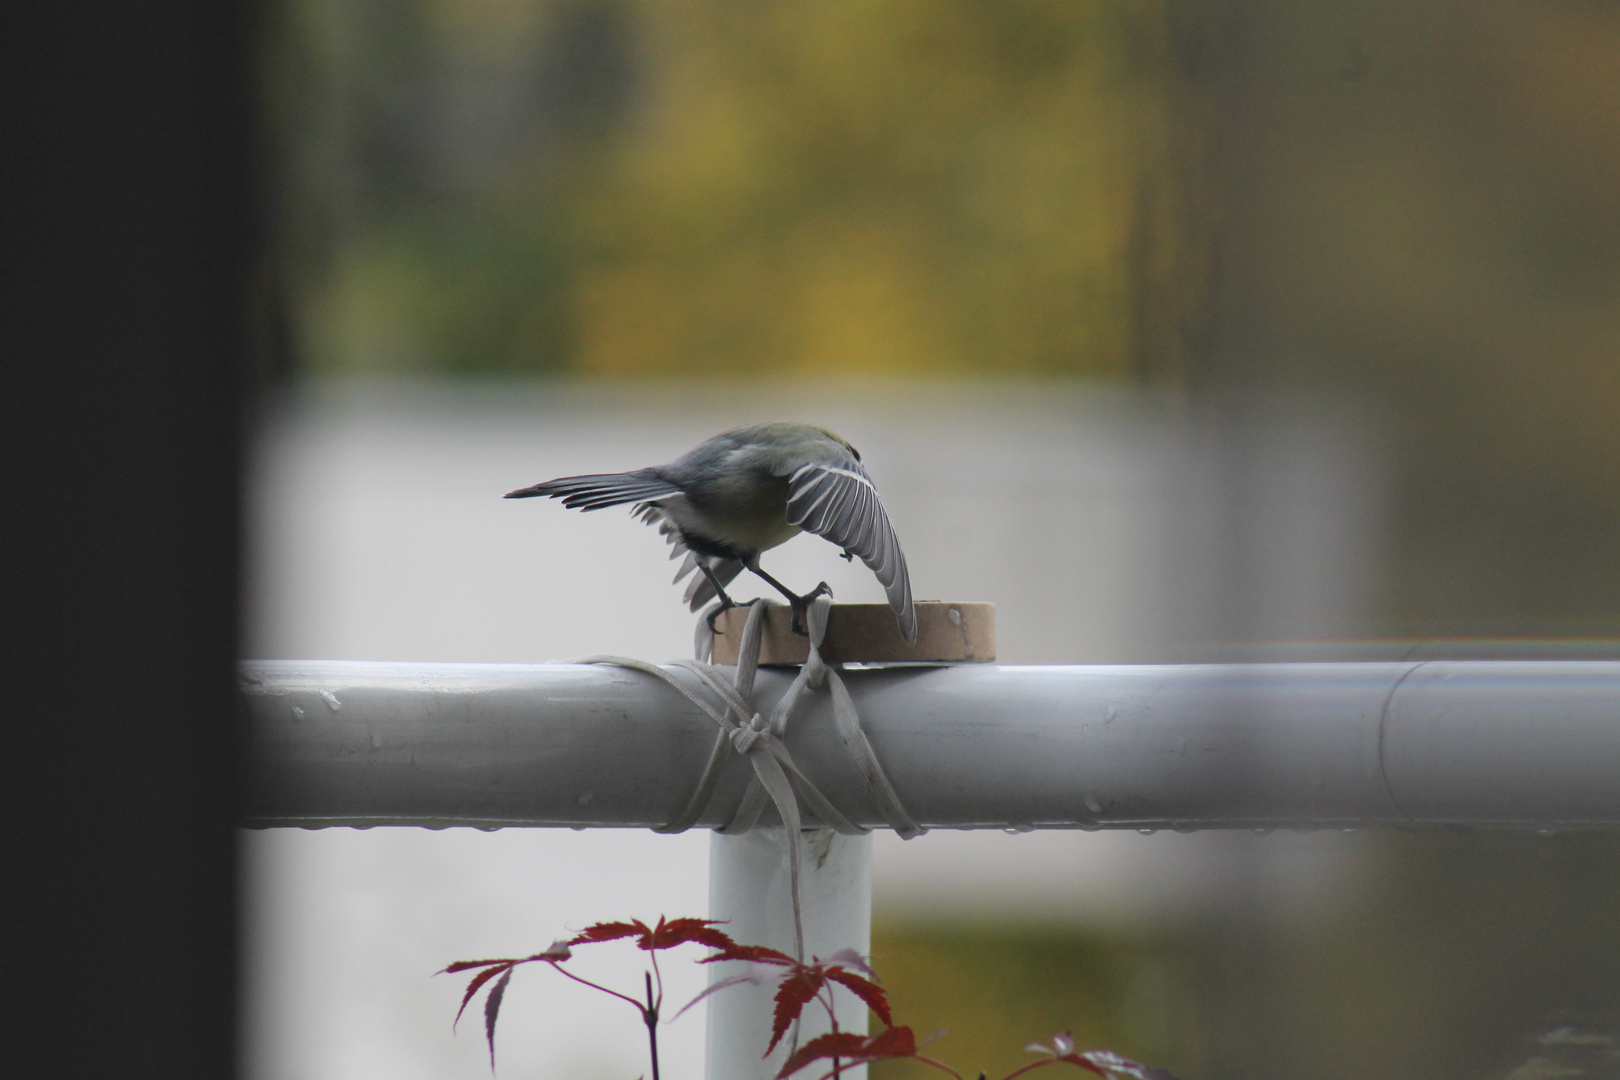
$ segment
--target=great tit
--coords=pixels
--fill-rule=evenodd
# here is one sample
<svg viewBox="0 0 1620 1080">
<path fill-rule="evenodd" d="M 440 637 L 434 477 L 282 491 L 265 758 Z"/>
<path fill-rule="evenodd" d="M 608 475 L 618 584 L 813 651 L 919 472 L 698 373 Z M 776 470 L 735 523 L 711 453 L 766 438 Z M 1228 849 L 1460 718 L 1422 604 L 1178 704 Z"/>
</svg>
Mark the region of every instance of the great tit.
<svg viewBox="0 0 1620 1080">
<path fill-rule="evenodd" d="M 795 631 L 802 633 L 802 617 L 811 599 L 831 592 L 825 581 L 805 597 L 797 595 L 759 567 L 760 554 L 807 530 L 841 547 L 845 560 L 859 557 L 883 585 L 905 641 L 915 643 L 917 628 L 906 563 L 894 529 L 855 448 L 831 431 L 805 424 L 778 422 L 738 428 L 715 436 L 670 463 L 629 472 L 562 477 L 508 493 L 504 498 L 556 497 L 567 507 L 589 511 L 626 504 L 648 524 L 656 524 L 672 546 L 671 558 L 686 555 L 675 583 L 697 570 L 684 595 L 694 613 L 716 596 L 721 602 L 709 620 L 736 604 L 724 590 L 746 567 L 789 600 Z"/>
</svg>

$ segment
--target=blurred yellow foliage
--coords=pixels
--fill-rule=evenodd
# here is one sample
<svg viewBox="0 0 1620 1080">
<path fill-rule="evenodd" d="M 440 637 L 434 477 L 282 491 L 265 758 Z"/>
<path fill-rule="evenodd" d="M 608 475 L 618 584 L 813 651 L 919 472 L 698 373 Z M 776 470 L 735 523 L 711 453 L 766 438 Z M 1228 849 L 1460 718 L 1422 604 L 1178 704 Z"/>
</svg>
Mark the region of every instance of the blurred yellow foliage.
<svg viewBox="0 0 1620 1080">
<path fill-rule="evenodd" d="M 326 102 L 334 116 L 346 94 L 361 102 L 337 140 L 399 148 L 377 161 L 351 151 L 363 179 L 342 206 L 349 225 L 308 285 L 305 341 L 316 368 L 554 369 L 609 376 L 649 373 L 1134 374 L 1165 340 L 1145 328 L 1188 279 L 1185 220 L 1168 157 L 1177 143 L 1168 34 L 1160 5 L 1122 0 L 828 0 L 738 6 L 709 0 L 526 3 L 500 0 L 396 0 L 388 34 L 351 27 L 349 45 L 305 50 L 357 68 Z M 626 104 L 593 112 L 567 130 L 544 117 L 568 105 L 578 86 Z M 487 265 L 460 232 L 504 228 L 515 235 Z M 559 77 L 534 74 L 550 48 L 561 56 Z M 548 222 L 541 247 L 523 248 L 534 221 Z M 527 99 L 541 120 L 513 121 Z"/>
<path fill-rule="evenodd" d="M 1115 5 L 1040 2 L 993 5 L 902 0 L 725 7 L 689 0 L 641 6 L 663 49 L 655 61 L 660 90 L 654 110 L 619 147 L 605 184 L 584 202 L 583 229 L 600 262 L 584 271 L 578 301 L 579 367 L 601 374 L 677 370 L 934 374 L 985 371 L 1125 373 L 1134 366 L 1130 254 L 1146 145 L 1164 138 L 1162 95 L 1140 39 L 1152 22 Z"/>
</svg>

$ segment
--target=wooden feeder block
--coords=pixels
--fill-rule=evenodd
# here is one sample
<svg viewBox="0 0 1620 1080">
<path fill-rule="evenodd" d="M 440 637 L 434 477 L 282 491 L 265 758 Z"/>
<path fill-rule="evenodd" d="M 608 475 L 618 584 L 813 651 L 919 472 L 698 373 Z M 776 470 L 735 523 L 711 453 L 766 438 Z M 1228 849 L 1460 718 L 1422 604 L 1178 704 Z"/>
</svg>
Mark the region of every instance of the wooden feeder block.
<svg viewBox="0 0 1620 1080">
<path fill-rule="evenodd" d="M 995 605 L 990 603 L 956 603 L 924 601 L 915 603 L 918 628 L 916 645 L 908 645 L 901 636 L 893 610 L 886 604 L 832 604 L 829 610 L 827 630 L 821 649 L 822 658 L 829 663 L 944 663 L 989 662 L 996 660 Z M 775 604 L 766 610 L 759 661 L 763 665 L 799 665 L 808 659 L 809 639 L 790 630 L 791 610 Z M 714 621 L 717 632 L 712 640 L 712 663 L 734 666 L 749 608 L 729 608 Z"/>
</svg>

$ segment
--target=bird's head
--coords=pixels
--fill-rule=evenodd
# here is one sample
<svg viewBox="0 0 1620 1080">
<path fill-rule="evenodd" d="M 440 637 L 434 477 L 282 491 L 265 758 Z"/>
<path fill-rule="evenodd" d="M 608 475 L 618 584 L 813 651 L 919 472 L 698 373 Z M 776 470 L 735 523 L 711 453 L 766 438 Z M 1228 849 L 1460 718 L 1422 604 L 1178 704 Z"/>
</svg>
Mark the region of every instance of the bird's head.
<svg viewBox="0 0 1620 1080">
<path fill-rule="evenodd" d="M 830 438 L 835 441 L 849 451 L 856 461 L 861 461 L 861 454 L 856 448 L 841 436 L 827 429 L 819 429 Z"/>
</svg>

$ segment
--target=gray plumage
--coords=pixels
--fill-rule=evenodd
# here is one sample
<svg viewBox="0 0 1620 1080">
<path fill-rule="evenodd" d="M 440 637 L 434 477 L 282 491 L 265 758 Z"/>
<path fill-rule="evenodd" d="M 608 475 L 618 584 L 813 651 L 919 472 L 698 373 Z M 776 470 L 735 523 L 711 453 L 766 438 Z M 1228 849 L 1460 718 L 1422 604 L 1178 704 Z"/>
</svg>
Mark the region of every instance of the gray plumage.
<svg viewBox="0 0 1620 1080">
<path fill-rule="evenodd" d="M 814 426 L 792 423 L 770 423 L 735 429 L 713 437 L 669 464 L 620 473 L 564 477 L 508 493 L 507 498 L 547 496 L 561 499 L 565 506 L 588 511 L 627 503 L 647 523 L 656 525 L 672 546 L 671 558 L 685 556 L 674 580 L 678 582 L 697 571 L 684 596 L 693 612 L 718 596 L 726 607 L 733 605 L 724 590 L 746 567 L 786 595 L 798 616 L 809 598 L 796 595 L 759 568 L 759 555 L 805 530 L 823 537 L 869 566 L 883 587 L 906 641 L 915 642 L 916 623 L 905 559 L 893 527 L 856 450 L 836 434 Z"/>
</svg>

